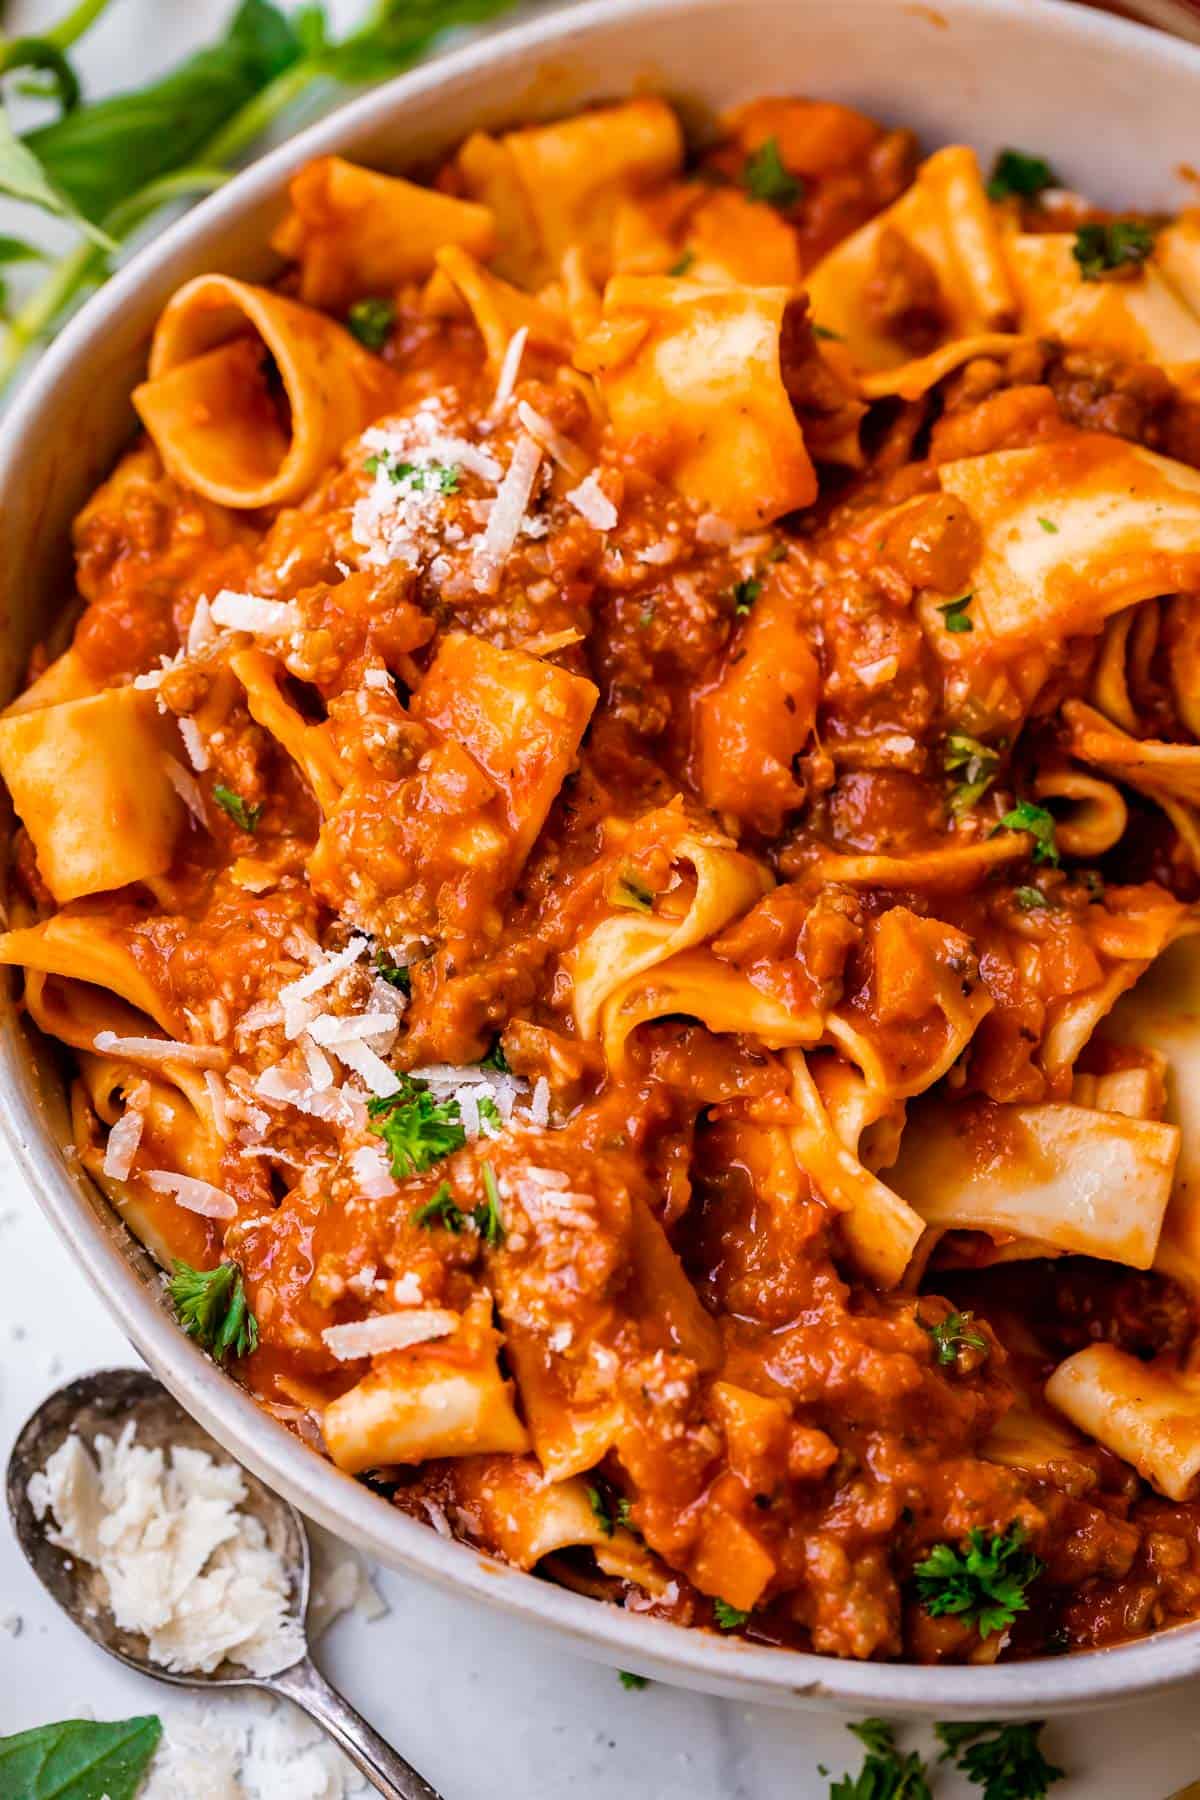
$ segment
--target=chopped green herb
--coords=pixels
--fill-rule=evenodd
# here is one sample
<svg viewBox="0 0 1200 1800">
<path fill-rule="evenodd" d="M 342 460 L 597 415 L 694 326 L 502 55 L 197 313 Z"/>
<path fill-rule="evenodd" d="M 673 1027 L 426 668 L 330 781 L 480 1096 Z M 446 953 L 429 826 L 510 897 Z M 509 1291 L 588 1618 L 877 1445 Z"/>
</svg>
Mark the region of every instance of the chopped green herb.
<svg viewBox="0 0 1200 1800">
<path fill-rule="evenodd" d="M 462 1147 L 467 1142 L 458 1102 L 452 1098 L 440 1102 L 435 1100 L 425 1084 L 405 1075 L 397 1094 L 383 1098 L 374 1098 L 367 1103 L 372 1129 L 383 1138 L 389 1151 L 393 1175 L 400 1180 L 425 1170 L 443 1157 Z"/>
<path fill-rule="evenodd" d="M 1094 281 L 1131 276 L 1139 270 L 1154 249 L 1156 231 L 1146 223 L 1132 220 L 1116 220 L 1106 223 L 1090 223 L 1078 227 L 1072 253 L 1079 267 L 1083 281 Z"/>
<path fill-rule="evenodd" d="M 458 465 L 432 462 L 419 464 L 396 460 L 391 451 L 381 451 L 368 457 L 362 466 L 367 473 L 384 472 L 394 484 L 402 486 L 407 493 L 434 493 L 449 495 L 457 492 L 460 485 L 461 471 Z"/>
<path fill-rule="evenodd" d="M 477 1102 L 477 1109 L 480 1121 L 497 1131 L 503 1129 L 503 1120 L 495 1100 L 489 1095 L 482 1095 Z"/>
<path fill-rule="evenodd" d="M 253 1353 L 258 1347 L 258 1324 L 247 1303 L 241 1269 L 236 1262 L 222 1262 L 212 1269 L 201 1270 L 177 1259 L 168 1283 L 168 1290 L 178 1319 L 185 1332 L 203 1346 L 218 1362 L 230 1355 L 241 1358 Z"/>
<path fill-rule="evenodd" d="M 1089 901 L 1093 902 L 1102 899 L 1104 892 L 1104 881 L 1097 870 L 1086 870 L 1081 872 L 1081 877 L 1089 897 Z"/>
<path fill-rule="evenodd" d="M 946 630 L 955 634 L 974 631 L 973 623 L 966 615 L 966 609 L 974 596 L 972 592 L 959 598 L 937 606 L 936 610 L 942 614 Z"/>
<path fill-rule="evenodd" d="M 1039 516 L 1037 521 L 1042 530 L 1048 534 L 1057 535 L 1059 531 L 1059 527 L 1051 520 L 1043 516 Z"/>
<path fill-rule="evenodd" d="M 483 1163 L 481 1169 L 486 1197 L 475 1207 L 472 1217 L 484 1243 L 491 1247 L 496 1247 L 503 1243 L 506 1234 L 500 1211 L 500 1197 L 494 1172 L 489 1164 Z"/>
<path fill-rule="evenodd" d="M 972 807 L 992 783 L 999 764 L 999 752 L 967 734 L 952 733 L 947 736 L 943 748 L 942 766 L 947 772 L 962 771 L 962 778 L 951 790 L 949 805 L 954 815 L 958 816 Z"/>
<path fill-rule="evenodd" d="M 469 1217 L 460 1210 L 454 1201 L 448 1183 L 442 1182 L 429 1201 L 414 1210 L 410 1217 L 416 1226 L 428 1228 L 438 1224 L 455 1235 L 460 1234 Z"/>
<path fill-rule="evenodd" d="M 977 1528 L 971 1530 L 962 1548 L 946 1543 L 935 1545 L 926 1558 L 913 1569 L 919 1598 L 932 1618 L 951 1614 L 976 1627 L 982 1639 L 1008 1627 L 1027 1606 L 1026 1590 L 1041 1573 L 1044 1565 L 1026 1546 L 1024 1529 L 1017 1521 L 1003 1534 L 991 1534 Z"/>
<path fill-rule="evenodd" d="M 1053 909 L 1053 903 L 1037 886 L 1023 885 L 1013 889 L 1013 899 L 1020 911 L 1031 911 L 1045 909 Z"/>
<path fill-rule="evenodd" d="M 785 560 L 788 554 L 788 545 L 784 542 L 777 542 L 767 553 L 765 559 L 767 563 L 774 564 Z"/>
<path fill-rule="evenodd" d="M 829 1800 L 932 1800 L 925 1763 L 916 1752 L 902 1756 L 896 1746 L 892 1728 L 883 1720 L 869 1719 L 847 1727 L 865 1746 L 867 1754 L 858 1776 L 844 1775 L 830 1786 Z"/>
<path fill-rule="evenodd" d="M 623 1687 L 632 1691 L 642 1691 L 650 1684 L 649 1678 L 627 1671 L 619 1671 L 619 1678 Z"/>
<path fill-rule="evenodd" d="M 493 1069 L 501 1073 L 510 1073 L 510 1067 L 503 1051 L 501 1039 L 498 1035 L 489 1052 L 481 1060 L 479 1066 Z"/>
<path fill-rule="evenodd" d="M 722 1631 L 734 1630 L 744 1625 L 750 1616 L 750 1611 L 736 1608 L 719 1597 L 714 1602 L 714 1612 L 716 1623 Z"/>
<path fill-rule="evenodd" d="M 369 297 L 356 302 L 350 307 L 347 317 L 348 329 L 364 346 L 373 351 L 379 351 L 387 343 L 396 319 L 396 307 L 393 300 L 383 297 Z"/>
<path fill-rule="evenodd" d="M 635 875 L 627 870 L 619 875 L 611 888 L 609 898 L 612 904 L 626 908 L 648 913 L 652 911 L 655 894 Z"/>
<path fill-rule="evenodd" d="M 788 171 L 782 159 L 777 138 L 772 135 L 755 151 L 747 157 L 743 170 L 743 184 L 752 198 L 780 209 L 791 208 L 804 194 L 804 184 Z"/>
<path fill-rule="evenodd" d="M 695 251 L 690 247 L 686 247 L 675 262 L 668 270 L 668 274 L 674 277 L 681 277 L 687 273 L 695 261 Z"/>
<path fill-rule="evenodd" d="M 605 1536 L 612 1537 L 615 1529 L 614 1521 L 609 1511 L 604 1497 L 599 1488 L 593 1485 L 587 1485 L 585 1490 L 593 1515 Z"/>
<path fill-rule="evenodd" d="M 1034 837 L 1033 859 L 1036 864 L 1057 864 L 1060 859 L 1055 837 L 1055 821 L 1048 809 L 1023 799 L 1018 805 L 1002 817 L 996 830 L 1003 828 L 1030 833 Z"/>
<path fill-rule="evenodd" d="M 215 784 L 212 791 L 214 800 L 229 815 L 242 830 L 251 833 L 255 832 L 264 810 L 264 805 L 247 803 L 240 794 L 221 784 Z"/>
<path fill-rule="evenodd" d="M 152 1715 L 116 1721 L 71 1720 L 50 1724 L 0 1739 L 0 1792 L 11 1800 L 56 1800 L 134 1800 L 162 1736 L 160 1718 Z"/>
<path fill-rule="evenodd" d="M 987 1356 L 989 1347 L 986 1339 L 976 1326 L 973 1313 L 954 1311 L 935 1324 L 929 1324 L 918 1315 L 918 1321 L 932 1338 L 936 1362 L 944 1366 L 954 1365 L 958 1361 L 960 1350 L 974 1350 Z"/>
<path fill-rule="evenodd" d="M 643 629 L 647 628 L 652 622 L 655 616 L 656 610 L 656 606 L 654 602 L 648 602 L 642 610 L 639 616 L 639 627 Z"/>
<path fill-rule="evenodd" d="M 762 582 L 754 577 L 737 582 L 733 591 L 734 609 L 736 616 L 744 616 L 750 612 L 755 601 L 759 598 L 762 588 Z"/>
<path fill-rule="evenodd" d="M 995 159 L 987 188 L 989 198 L 996 202 L 1009 197 L 1034 198 L 1047 188 L 1057 185 L 1055 176 L 1050 166 L 1043 158 L 1011 149 L 1001 150 Z"/>
<path fill-rule="evenodd" d="M 376 950 L 373 961 L 374 969 L 382 980 L 406 994 L 411 994 L 411 973 L 409 967 L 396 964 L 385 950 Z"/>
<path fill-rule="evenodd" d="M 620 1497 L 616 1503 L 616 1519 L 618 1524 L 626 1527 L 630 1526 L 632 1514 L 632 1503 L 625 1497 Z"/>
<path fill-rule="evenodd" d="M 1066 1772 L 1048 1762 L 1038 1744 L 1044 1721 L 1003 1724 L 995 1722 L 942 1723 L 935 1726 L 936 1735 L 945 1747 L 939 1760 L 954 1758 L 956 1767 L 982 1789 L 982 1800 L 1043 1800 L 1050 1786 L 1064 1778 Z"/>
<path fill-rule="evenodd" d="M 844 342 L 843 334 L 819 324 L 812 325 L 813 336 L 819 340 Z"/>
</svg>

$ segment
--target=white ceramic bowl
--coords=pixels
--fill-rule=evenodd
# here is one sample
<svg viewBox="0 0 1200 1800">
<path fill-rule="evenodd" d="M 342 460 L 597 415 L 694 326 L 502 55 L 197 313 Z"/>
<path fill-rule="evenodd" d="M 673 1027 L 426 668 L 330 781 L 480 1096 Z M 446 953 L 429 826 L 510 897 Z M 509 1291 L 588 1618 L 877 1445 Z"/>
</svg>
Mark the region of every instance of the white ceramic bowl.
<svg viewBox="0 0 1200 1800">
<path fill-rule="evenodd" d="M 1155 207 L 1196 201 L 1178 166 L 1199 156 L 1200 50 L 1098 13 L 1048 0 L 835 0 L 600 0 L 553 14 L 465 49 L 361 98 L 272 153 L 165 233 L 98 294 L 50 349 L 0 433 L 0 694 L 11 694 L 27 654 L 70 593 L 69 520 L 112 463 L 135 425 L 127 396 L 142 371 L 154 319 L 180 282 L 210 268 L 257 280 L 274 273 L 266 238 L 281 214 L 286 178 L 310 157 L 334 151 L 395 170 L 452 145 L 472 128 L 517 122 L 647 87 L 667 93 L 690 119 L 741 98 L 787 91 L 839 99 L 919 131 L 928 148 L 950 140 L 973 143 L 985 158 L 1006 143 L 1047 154 L 1062 177 L 1100 200 Z M 323 1524 L 377 1557 L 540 1623 L 597 1660 L 716 1693 L 795 1705 L 831 1704 L 862 1711 L 994 1718 L 1106 1705 L 1200 1673 L 1200 1625 L 1182 1627 L 1139 1644 L 1074 1658 L 978 1669 L 847 1662 L 763 1648 L 645 1620 L 504 1567 L 413 1522 L 305 1448 L 185 1339 L 168 1312 L 152 1265 L 62 1149 L 70 1138 L 60 1073 L 44 1047 L 31 1043 L 6 998 L 0 1016 L 0 1119 L 40 1203 L 137 1349 L 186 1408 L 238 1458 Z"/>
</svg>

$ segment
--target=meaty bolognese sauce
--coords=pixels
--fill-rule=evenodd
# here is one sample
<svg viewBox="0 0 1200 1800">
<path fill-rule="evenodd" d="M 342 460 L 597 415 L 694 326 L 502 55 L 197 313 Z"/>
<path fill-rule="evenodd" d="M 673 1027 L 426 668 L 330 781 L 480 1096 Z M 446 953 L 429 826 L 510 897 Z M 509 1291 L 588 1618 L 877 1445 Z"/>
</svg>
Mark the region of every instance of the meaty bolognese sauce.
<svg viewBox="0 0 1200 1800">
<path fill-rule="evenodd" d="M 69 1049 L 77 1155 L 163 1266 L 179 1322 L 306 1443 L 440 1531 L 633 1611 L 841 1657 L 976 1661 L 1109 1644 L 1200 1613 L 1200 1386 L 1193 1362 L 1200 1252 L 1194 1000 L 1200 818 L 1200 222 L 1096 210 L 1028 152 L 935 151 L 836 105 L 780 98 L 741 106 L 694 152 L 664 102 L 647 98 L 469 141 L 421 183 L 322 158 L 292 181 L 274 288 L 201 276 L 167 303 L 134 401 L 144 431 L 76 521 L 79 610 L 0 721 L 0 764 L 19 821 L 5 962 L 23 969 L 27 1013 Z"/>
</svg>

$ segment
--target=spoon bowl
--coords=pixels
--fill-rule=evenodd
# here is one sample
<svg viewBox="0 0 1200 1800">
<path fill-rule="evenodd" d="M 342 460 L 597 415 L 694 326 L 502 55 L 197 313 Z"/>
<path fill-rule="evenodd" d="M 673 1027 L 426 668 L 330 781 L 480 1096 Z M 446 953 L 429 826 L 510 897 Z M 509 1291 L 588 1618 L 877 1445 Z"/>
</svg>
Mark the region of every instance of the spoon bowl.
<svg viewBox="0 0 1200 1800">
<path fill-rule="evenodd" d="M 323 1727 L 379 1792 L 398 1800 L 441 1800 L 434 1789 L 375 1732 L 322 1677 L 305 1649 L 295 1662 L 271 1676 L 257 1675 L 227 1658 L 211 1671 L 170 1671 L 150 1658 L 146 1637 L 118 1626 L 109 1607 L 99 1572 L 51 1541 L 30 1500 L 28 1483 L 69 1436 L 76 1435 L 90 1451 L 98 1435 L 117 1437 L 132 1421 L 137 1442 L 150 1449 L 189 1448 L 207 1453 L 218 1464 L 232 1460 L 150 1373 L 138 1370 L 113 1368 L 78 1378 L 52 1393 L 25 1423 L 10 1453 L 6 1481 L 9 1515 L 19 1545 L 41 1583 L 74 1624 L 98 1646 L 141 1674 L 181 1687 L 260 1689 L 292 1699 Z M 258 1518 L 289 1574 L 289 1611 L 304 1636 L 310 1584 L 310 1550 L 302 1515 L 248 1470 L 240 1468 L 247 1492 L 240 1509 Z"/>
</svg>

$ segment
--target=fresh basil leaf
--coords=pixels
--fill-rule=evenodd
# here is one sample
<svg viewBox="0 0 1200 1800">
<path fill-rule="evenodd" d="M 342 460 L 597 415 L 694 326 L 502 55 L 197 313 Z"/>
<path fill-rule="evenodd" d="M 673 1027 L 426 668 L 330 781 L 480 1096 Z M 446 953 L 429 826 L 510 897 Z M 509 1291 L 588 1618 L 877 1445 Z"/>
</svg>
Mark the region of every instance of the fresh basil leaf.
<svg viewBox="0 0 1200 1800">
<path fill-rule="evenodd" d="M 483 22 L 508 8 L 511 0 L 377 0 L 370 23 L 327 52 L 322 61 L 323 72 L 342 82 L 365 82 L 385 77 L 413 61 L 447 30 Z"/>
<path fill-rule="evenodd" d="M 78 212 L 70 197 L 60 190 L 35 153 L 14 134 L 6 112 L 0 106 L 0 191 L 17 200 L 32 204 L 61 218 L 78 223 L 90 238 L 105 250 L 114 248 L 112 240 Z"/>
<path fill-rule="evenodd" d="M 88 220 L 101 222 L 113 208 L 143 186 L 191 162 L 227 120 L 303 54 L 300 40 L 284 14 L 267 0 L 242 0 L 223 41 L 198 52 L 160 80 L 141 89 L 86 104 L 57 121 L 26 134 L 23 144 L 37 158 L 47 177 Z"/>
<path fill-rule="evenodd" d="M 134 1800 L 161 1737 L 162 1725 L 155 1715 L 117 1721 L 68 1720 L 0 1739 L 0 1791 L 7 1800 L 101 1800 Z"/>
<path fill-rule="evenodd" d="M 6 234 L 0 234 L 0 264 L 9 264 L 21 262 L 46 260 L 46 254 L 42 249 L 23 240 Z"/>
</svg>

